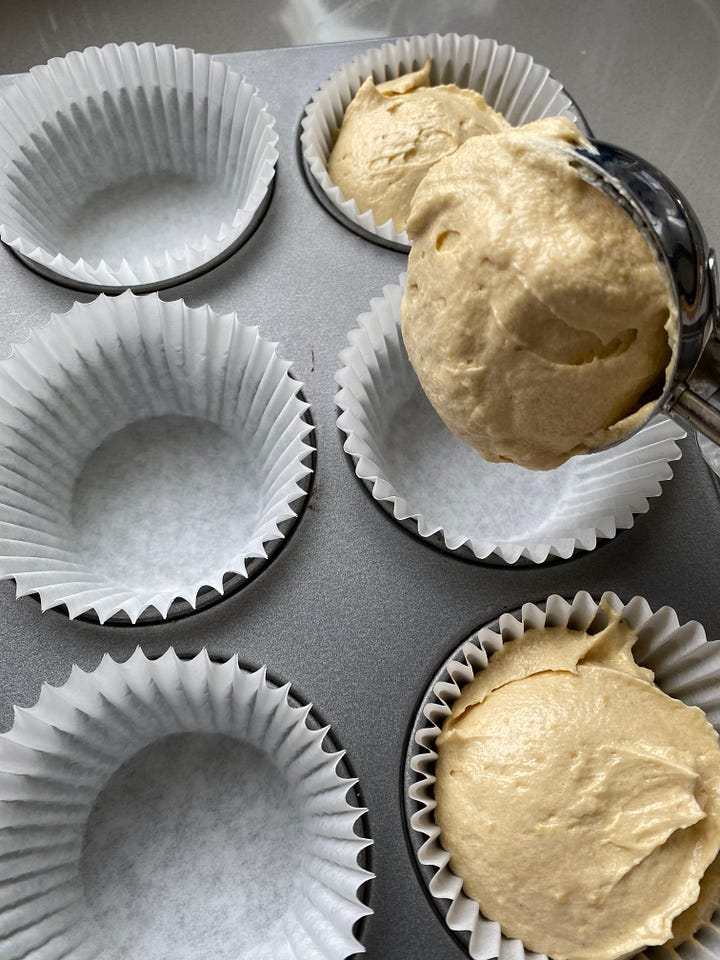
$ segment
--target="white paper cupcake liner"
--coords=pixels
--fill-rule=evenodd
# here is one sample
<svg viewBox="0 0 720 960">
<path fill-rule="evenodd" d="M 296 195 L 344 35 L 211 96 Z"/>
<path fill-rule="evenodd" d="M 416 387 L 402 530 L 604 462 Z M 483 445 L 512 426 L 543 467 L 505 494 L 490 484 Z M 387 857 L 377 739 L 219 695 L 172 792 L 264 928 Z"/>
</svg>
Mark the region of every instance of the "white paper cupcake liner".
<svg viewBox="0 0 720 960">
<path fill-rule="evenodd" d="M 554 594 L 548 598 L 543 609 L 531 603 L 524 604 L 519 617 L 505 612 L 495 624 L 481 629 L 460 646 L 439 671 L 420 708 L 417 727 L 409 751 L 410 783 L 407 791 L 415 811 L 410 817 L 411 830 L 415 832 L 417 858 L 426 874 L 430 893 L 436 900 L 448 927 L 462 935 L 461 939 L 473 960 L 531 960 L 546 957 L 526 950 L 521 942 L 504 937 L 498 923 L 485 920 L 476 903 L 462 892 L 462 882 L 449 868 L 450 856 L 439 843 L 440 831 L 434 820 L 434 767 L 437 755 L 434 743 L 463 686 L 487 665 L 489 657 L 509 641 L 517 638 L 527 629 L 566 625 L 581 630 L 606 622 L 606 616 L 588 593 L 580 591 L 570 602 Z M 680 624 L 675 611 L 666 606 L 654 612 L 645 598 L 635 597 L 625 605 L 614 593 L 606 592 L 601 599 L 620 614 L 640 636 L 633 650 L 637 663 L 654 671 L 656 684 L 669 695 L 702 709 L 715 728 L 720 730 L 720 647 L 707 641 L 703 627 L 695 622 Z M 675 950 L 669 946 L 651 948 L 638 956 L 672 960 L 703 960 L 720 952 L 720 908 L 692 939 Z"/>
<path fill-rule="evenodd" d="M 275 123 L 255 89 L 226 66 L 207 55 L 167 45 L 125 43 L 77 51 L 32 69 L 0 94 L 0 238 L 36 269 L 88 290 L 157 289 L 201 272 L 233 250 L 251 231 L 268 197 L 277 159 Z"/>
<path fill-rule="evenodd" d="M 309 706 L 294 706 L 289 684 L 277 688 L 266 679 L 266 669 L 248 672 L 235 659 L 213 663 L 205 651 L 185 662 L 172 649 L 153 662 L 139 650 L 124 664 L 105 656 L 96 670 L 87 674 L 74 666 L 68 682 L 59 688 L 44 686 L 36 707 L 16 710 L 13 728 L 0 737 L 0 938 L 3 960 L 57 960 L 122 956 L 127 960 L 204 957 L 256 960 L 339 960 L 364 950 L 354 931 L 359 920 L 373 911 L 361 900 L 360 889 L 372 876 L 358 861 L 371 841 L 362 835 L 359 819 L 366 811 L 348 800 L 357 781 L 340 775 L 344 753 L 322 747 L 329 727 L 318 727 Z"/>
<path fill-rule="evenodd" d="M 552 557 L 570 558 L 576 550 L 594 550 L 600 538 L 613 538 L 619 529 L 632 527 L 635 515 L 649 510 L 648 499 L 661 495 L 661 482 L 672 478 L 670 462 L 682 456 L 677 441 L 687 434 L 670 418 L 659 416 L 634 435 L 612 449 L 573 458 L 555 471 L 533 472 L 515 465 L 490 463 L 451 434 L 430 405 L 407 358 L 400 331 L 400 305 L 406 278 L 401 274 L 400 285 L 385 285 L 382 298 L 371 300 L 369 312 L 358 317 L 359 327 L 348 334 L 349 347 L 340 353 L 344 366 L 335 376 L 340 388 L 335 400 L 342 412 L 337 422 L 346 439 L 343 447 L 355 462 L 355 471 L 377 500 L 397 521 L 436 545 L 471 559 L 542 563 Z"/>
<path fill-rule="evenodd" d="M 432 34 L 428 36 L 414 36 L 374 48 L 344 64 L 323 82 L 308 104 L 302 122 L 301 146 L 306 170 L 322 191 L 318 196 L 329 201 L 328 210 L 340 213 L 339 219 L 396 248 L 409 249 L 407 233 L 394 231 L 392 220 L 377 225 L 371 210 L 361 213 L 353 199 L 345 197 L 328 175 L 327 161 L 346 110 L 365 79 L 372 75 L 378 83 L 421 68 L 428 56 L 432 58 L 431 85 L 452 84 L 480 92 L 492 108 L 502 113 L 510 124 L 517 126 L 547 116 L 565 116 L 576 122 L 587 135 L 590 131 L 579 109 L 547 69 L 510 45 L 500 45 L 494 40 L 469 36 Z"/>
<path fill-rule="evenodd" d="M 235 314 L 218 315 L 208 307 L 189 308 L 183 301 L 163 302 L 156 294 L 138 297 L 128 292 L 112 299 L 102 295 L 89 304 L 76 304 L 67 314 L 55 315 L 0 364 L 0 578 L 14 578 L 18 596 L 38 594 L 43 609 L 65 605 L 71 618 L 92 611 L 102 623 L 120 612 L 132 622 L 153 608 L 163 619 L 178 606 L 194 609 L 208 591 L 221 595 L 231 574 L 242 581 L 265 562 L 297 515 L 294 505 L 305 496 L 312 469 L 305 463 L 313 449 L 303 440 L 312 429 L 306 402 L 299 395 L 301 385 L 289 375 L 290 364 L 277 355 L 276 345 L 262 339 L 256 327 L 242 326 Z"/>
</svg>

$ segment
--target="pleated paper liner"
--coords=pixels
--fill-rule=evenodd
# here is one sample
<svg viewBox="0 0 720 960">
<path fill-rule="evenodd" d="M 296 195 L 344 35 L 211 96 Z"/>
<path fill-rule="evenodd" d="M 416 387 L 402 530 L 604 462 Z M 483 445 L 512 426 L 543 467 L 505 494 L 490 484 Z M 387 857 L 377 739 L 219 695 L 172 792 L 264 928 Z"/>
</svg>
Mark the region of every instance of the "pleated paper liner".
<svg viewBox="0 0 720 960">
<path fill-rule="evenodd" d="M 401 275 L 399 285 L 387 285 L 347 337 L 350 345 L 340 355 L 343 366 L 337 374 L 338 427 L 345 436 L 344 449 L 354 462 L 356 474 L 386 513 L 422 540 L 465 559 L 509 564 L 540 563 L 596 548 L 599 541 L 633 525 L 635 515 L 648 511 L 649 499 L 661 495 L 661 483 L 673 477 L 670 462 L 682 456 L 677 441 L 686 435 L 683 428 L 661 415 L 624 442 L 608 450 L 573 458 L 560 468 L 546 472 L 529 471 L 515 465 L 490 463 L 450 433 L 429 403 L 408 360 L 400 333 L 400 304 L 406 279 Z"/>
<path fill-rule="evenodd" d="M 509 45 L 500 45 L 494 40 L 470 36 L 432 34 L 406 38 L 371 49 L 339 67 L 312 96 L 302 120 L 301 147 L 304 167 L 309 185 L 322 204 L 335 218 L 355 232 L 384 246 L 404 252 L 410 248 L 407 234 L 395 231 L 391 220 L 377 225 L 371 211 L 361 212 L 353 198 L 345 197 L 328 175 L 327 162 L 346 109 L 365 79 L 372 75 L 378 83 L 421 68 L 428 56 L 432 59 L 431 85 L 452 84 L 480 92 L 491 107 L 502 113 L 514 127 L 547 116 L 568 116 L 588 136 L 590 130 L 579 108 L 560 83 L 551 76 L 549 70 Z"/>
<path fill-rule="evenodd" d="M 37 706 L 16 710 L 13 728 L 0 737 L 0 936 L 4 960 L 168 959 L 323 960 L 339 960 L 365 950 L 358 938 L 368 907 L 368 845 L 364 814 L 355 780 L 344 775 L 348 766 L 309 704 L 299 705 L 288 684 L 280 686 L 268 680 L 265 668 L 250 672 L 235 659 L 213 663 L 205 651 L 185 662 L 171 649 L 158 660 L 148 660 L 139 649 L 125 664 L 106 656 L 92 673 L 75 667 L 62 687 L 43 686 Z"/>
<path fill-rule="evenodd" d="M 439 829 L 434 821 L 435 741 L 463 686 L 487 665 L 488 659 L 506 642 L 520 636 L 526 629 L 566 625 L 580 630 L 603 625 L 607 617 L 588 593 L 582 591 L 569 601 L 553 594 L 541 607 L 527 602 L 518 612 L 502 614 L 498 620 L 478 630 L 449 655 L 433 677 L 422 698 L 409 736 L 404 772 L 407 839 L 424 887 L 436 911 L 472 960 L 531 960 L 546 957 L 526 950 L 521 942 L 504 937 L 498 924 L 484 919 L 476 903 L 462 892 L 462 881 L 449 870 L 450 856 L 439 843 Z M 680 623 L 674 610 L 665 606 L 654 612 L 646 598 L 635 597 L 626 604 L 609 591 L 600 598 L 620 614 L 640 636 L 633 650 L 637 663 L 654 671 L 657 685 L 670 696 L 702 709 L 713 727 L 720 730 L 720 647 L 707 641 L 703 627 L 696 622 Z M 668 946 L 649 948 L 637 957 L 653 960 L 705 960 L 720 950 L 720 908 L 692 939 L 675 948 Z"/>
<path fill-rule="evenodd" d="M 210 307 L 189 308 L 183 301 L 163 302 L 156 294 L 138 297 L 128 292 L 113 298 L 103 296 L 54 317 L 0 363 L 0 577 L 15 579 L 18 596 L 38 594 L 43 610 L 64 606 L 71 618 L 86 614 L 100 621 L 150 622 L 172 618 L 221 598 L 233 579 L 238 587 L 260 571 L 295 524 L 312 476 L 309 409 L 288 364 L 254 327 L 241 325 L 236 314 L 218 315 Z"/>
<path fill-rule="evenodd" d="M 34 269 L 65 284 L 90 291 L 154 290 L 192 278 L 228 256 L 252 233 L 269 201 L 277 157 L 275 124 L 254 87 L 211 56 L 167 45 L 124 43 L 77 51 L 32 69 L 0 92 L 0 238 Z"/>
</svg>

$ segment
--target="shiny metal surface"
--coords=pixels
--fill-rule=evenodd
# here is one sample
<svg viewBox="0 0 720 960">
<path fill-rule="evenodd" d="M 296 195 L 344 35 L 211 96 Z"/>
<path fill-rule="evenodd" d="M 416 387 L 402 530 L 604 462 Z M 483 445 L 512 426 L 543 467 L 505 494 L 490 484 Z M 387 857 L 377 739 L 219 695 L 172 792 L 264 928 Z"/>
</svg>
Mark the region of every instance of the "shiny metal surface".
<svg viewBox="0 0 720 960">
<path fill-rule="evenodd" d="M 654 247 L 659 261 L 665 270 L 677 307 L 677 344 L 671 378 L 646 419 L 662 411 L 681 418 L 716 442 L 720 442 L 720 414 L 689 386 L 688 382 L 701 359 L 705 346 L 718 329 L 718 281 L 715 259 L 701 225 L 691 206 L 673 182 L 653 164 L 619 146 L 592 140 L 590 150 L 573 151 L 585 177 L 618 204 L 636 223 L 648 242 Z M 715 369 L 716 385 L 720 386 L 720 369 Z"/>
<path fill-rule="evenodd" d="M 715 445 L 720 444 L 720 411 L 688 387 L 675 397 L 670 410 L 671 414 L 678 416 Z"/>
<path fill-rule="evenodd" d="M 713 323 L 716 304 L 710 250 L 698 218 L 679 190 L 662 171 L 644 159 L 616 145 L 595 141 L 592 152 L 581 150 L 575 153 L 586 169 L 592 173 L 594 182 L 630 215 L 637 223 L 647 240 L 654 243 L 660 262 L 664 264 L 675 295 L 678 312 L 678 344 L 673 376 L 676 385 L 686 381 L 697 364 Z M 671 391 L 675 396 L 681 388 Z"/>
<path fill-rule="evenodd" d="M 703 431 L 698 431 L 697 435 L 697 441 L 700 452 L 709 468 L 713 471 L 717 479 L 716 482 L 720 479 L 720 439 L 711 438 Z M 720 415 L 720 390 L 709 397 L 706 401 L 715 411 L 717 415 Z"/>
</svg>

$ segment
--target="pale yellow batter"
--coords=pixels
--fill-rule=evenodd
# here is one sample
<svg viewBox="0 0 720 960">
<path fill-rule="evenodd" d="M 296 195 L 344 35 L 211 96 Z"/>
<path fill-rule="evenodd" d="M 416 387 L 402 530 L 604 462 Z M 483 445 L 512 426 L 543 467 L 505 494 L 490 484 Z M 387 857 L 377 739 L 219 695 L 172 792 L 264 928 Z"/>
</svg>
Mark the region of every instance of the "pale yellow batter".
<svg viewBox="0 0 720 960">
<path fill-rule="evenodd" d="M 642 422 L 667 381 L 676 334 L 676 308 L 655 257 L 634 223 L 618 206 L 579 175 L 568 148 L 583 142 L 578 129 L 565 118 L 549 118 L 487 137 L 474 138 L 432 168 L 415 192 L 407 231 L 413 242 L 408 265 L 407 291 L 402 304 L 403 337 L 412 364 L 429 399 L 450 430 L 491 461 L 510 461 L 534 469 L 552 469 L 577 453 L 587 452 L 626 436 Z"/>
<path fill-rule="evenodd" d="M 451 853 L 451 867 L 487 918 L 498 921 L 507 936 L 520 939 L 527 948 L 560 960 L 614 960 L 672 937 L 674 919 L 698 899 L 700 881 L 720 849 L 720 754 L 717 735 L 701 711 L 671 698 L 654 685 L 652 672 L 637 666 L 630 651 L 638 637 L 627 624 L 612 618 L 609 627 L 594 636 L 563 628 L 531 630 L 493 655 L 486 669 L 464 688 L 438 738 L 435 793 L 442 845 Z"/>
<path fill-rule="evenodd" d="M 480 94 L 454 85 L 429 86 L 430 59 L 421 70 L 376 85 L 371 77 L 365 81 L 346 110 L 338 136 L 328 160 L 328 174 L 346 198 L 353 198 L 361 212 L 372 210 L 375 222 L 380 225 L 391 219 L 397 232 L 404 232 L 413 195 L 418 185 L 432 165 L 455 150 L 469 138 L 505 129 L 509 126 L 501 115 L 490 108 Z"/>
</svg>

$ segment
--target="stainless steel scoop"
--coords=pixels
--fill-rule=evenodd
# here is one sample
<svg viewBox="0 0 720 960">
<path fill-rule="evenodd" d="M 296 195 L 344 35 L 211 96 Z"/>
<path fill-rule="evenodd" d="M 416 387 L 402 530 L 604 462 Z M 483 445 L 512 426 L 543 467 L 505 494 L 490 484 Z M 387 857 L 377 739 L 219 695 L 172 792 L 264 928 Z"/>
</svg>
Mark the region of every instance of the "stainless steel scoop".
<svg viewBox="0 0 720 960">
<path fill-rule="evenodd" d="M 593 150 L 575 149 L 573 163 L 584 178 L 593 183 L 629 214 L 650 244 L 654 246 L 659 262 L 664 266 L 677 303 L 678 323 L 678 340 L 671 376 L 647 419 L 662 411 L 685 421 L 720 445 L 720 411 L 703 399 L 720 388 L 720 342 L 718 338 L 718 278 L 715 258 L 696 215 L 680 191 L 661 171 L 637 155 L 611 144 L 591 140 Z M 694 373 L 692 389 L 687 383 Z"/>
</svg>

